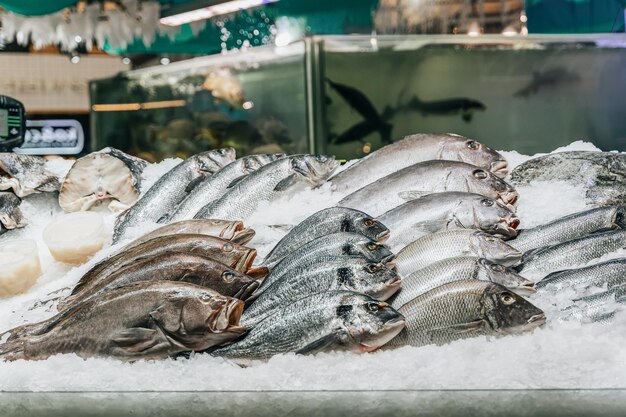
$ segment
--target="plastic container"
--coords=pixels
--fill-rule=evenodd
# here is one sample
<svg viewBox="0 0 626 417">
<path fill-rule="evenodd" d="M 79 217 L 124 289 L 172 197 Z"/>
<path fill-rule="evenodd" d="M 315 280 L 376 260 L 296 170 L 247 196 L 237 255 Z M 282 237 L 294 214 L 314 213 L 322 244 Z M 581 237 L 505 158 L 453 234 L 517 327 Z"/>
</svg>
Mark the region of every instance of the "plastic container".
<svg viewBox="0 0 626 417">
<path fill-rule="evenodd" d="M 23 293 L 33 286 L 37 280 L 42 274 L 38 252 L 37 245 L 34 240 L 15 240 L 0 244 L 0 297 L 7 297 Z"/>
<path fill-rule="evenodd" d="M 66 263 L 73 264 L 80 264 L 85 262 L 92 256 L 102 248 L 106 240 L 106 236 L 103 219 L 100 214 L 93 212 L 78 212 L 62 215 L 51 222 L 43 231 L 43 239 L 55 260 Z"/>
</svg>

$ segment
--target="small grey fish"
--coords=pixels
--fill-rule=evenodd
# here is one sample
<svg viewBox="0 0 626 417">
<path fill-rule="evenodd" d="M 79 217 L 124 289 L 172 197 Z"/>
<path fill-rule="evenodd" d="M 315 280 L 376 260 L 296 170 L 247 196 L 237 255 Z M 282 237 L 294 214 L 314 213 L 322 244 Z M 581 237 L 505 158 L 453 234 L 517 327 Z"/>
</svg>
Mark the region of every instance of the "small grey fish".
<svg viewBox="0 0 626 417">
<path fill-rule="evenodd" d="M 22 213 L 21 208 L 20 210 L 21 199 L 12 192 L 0 191 L 0 229 L 5 231 L 17 228 L 21 228 L 26 226 L 27 222 Z"/>
<path fill-rule="evenodd" d="M 316 187 L 324 183 L 339 164 L 334 158 L 322 155 L 293 155 L 275 161 L 264 166 L 253 173 L 247 176 L 232 187 L 217 200 L 204 207 L 196 214 L 194 218 L 216 218 L 230 220 L 245 220 L 256 211 L 259 204 L 264 201 L 272 201 L 284 195 L 295 192 L 306 187 Z"/>
<path fill-rule="evenodd" d="M 523 263 L 518 267 L 518 271 L 522 271 L 525 276 L 536 278 L 542 278 L 550 273 L 583 265 L 604 255 L 626 247 L 626 230 L 617 230 L 592 234 L 587 236 L 533 251 L 525 255 L 523 259 Z"/>
<path fill-rule="evenodd" d="M 392 252 L 384 245 L 357 233 L 345 232 L 338 232 L 318 238 L 300 247 L 281 260 L 271 271 L 255 294 L 258 295 L 262 293 L 274 282 L 285 274 L 293 271 L 303 265 L 312 265 L 312 262 L 318 262 L 322 257 L 337 256 L 360 256 L 374 263 L 383 262 L 383 263 L 390 262 L 394 256 Z"/>
<path fill-rule="evenodd" d="M 348 208 L 338 207 L 331 207 L 317 212 L 304 220 L 295 227 L 285 236 L 281 239 L 263 261 L 263 265 L 271 268 L 290 253 L 307 243 L 317 238 L 337 232 L 347 232 L 358 233 L 378 242 L 384 241 L 389 236 L 389 230 L 382 224 L 364 212 Z"/>
<path fill-rule="evenodd" d="M 257 299 L 250 306 L 245 309 L 241 323 L 245 326 L 250 326 L 256 324 L 264 318 L 273 310 L 310 295 L 335 290 L 347 290 L 366 294 L 377 300 L 384 301 L 390 297 L 400 288 L 401 280 L 398 274 L 381 263 L 372 263 L 360 257 L 341 257 L 336 260 L 315 265 L 300 273 L 287 273 L 275 282 Z"/>
<path fill-rule="evenodd" d="M 183 220 L 192 219 L 203 207 L 219 198 L 231 187 L 237 182 L 258 169 L 272 162 L 285 156 L 285 154 L 277 153 L 279 154 L 269 154 L 253 155 L 240 158 L 230 163 L 218 172 L 211 176 L 194 188 L 176 208 L 158 221 L 161 223 L 168 223 Z"/>
<path fill-rule="evenodd" d="M 116 289 L 76 305 L 41 323 L 19 327 L 10 331 L 7 342 L 0 346 L 0 359 L 11 360 L 41 360 L 57 354 L 75 354 L 84 358 L 96 356 L 110 356 L 128 360 L 166 358 L 185 351 L 200 351 L 233 340 L 242 334 L 246 329 L 238 325 L 243 306 L 243 301 L 220 295 L 214 291 L 187 283 L 159 281 L 155 282 L 140 282 Z"/>
<path fill-rule="evenodd" d="M 416 200 L 410 201 L 379 216 L 378 220 L 389 228 L 390 234 L 387 244 L 394 250 L 399 250 L 419 238 L 433 233 L 453 229 L 479 229 L 488 233 L 509 236 L 515 236 L 519 220 L 511 210 L 492 199 L 477 194 L 458 192 L 448 192 L 427 195 Z"/>
<path fill-rule="evenodd" d="M 385 302 L 377 301 L 365 295 L 347 291 L 330 291 L 298 300 L 280 309 L 274 310 L 271 315 L 259 323 L 242 339 L 228 346 L 211 351 L 212 355 L 238 360 L 267 359 L 277 354 L 293 352 L 300 354 L 314 354 L 319 352 L 336 351 L 370 352 L 385 344 L 399 333 L 404 326 L 404 318 Z"/>
<path fill-rule="evenodd" d="M 582 322 L 599 322 L 610 321 L 615 313 L 620 309 L 620 305 L 626 303 L 626 286 L 621 285 L 602 292 L 583 297 L 573 300 L 573 304 L 562 310 L 558 321 L 576 320 Z"/>
<path fill-rule="evenodd" d="M 432 193 L 456 191 L 476 193 L 497 200 L 506 205 L 514 205 L 518 198 L 518 194 L 514 188 L 487 170 L 463 162 L 432 160 L 423 162 L 404 168 L 365 186 L 342 199 L 337 205 L 366 211 L 371 214 L 377 216 L 404 203 Z"/>
<path fill-rule="evenodd" d="M 592 209 L 568 215 L 546 224 L 529 229 L 522 229 L 518 230 L 518 234 L 515 238 L 508 241 L 509 244 L 523 252 L 564 242 L 570 240 L 582 237 L 591 233 L 626 227 L 625 220 L 626 208 L 622 206 L 606 206 Z"/>
<path fill-rule="evenodd" d="M 415 298 L 437 287 L 451 282 L 472 279 L 484 281 L 490 281 L 503 286 L 519 294 L 526 295 L 534 293 L 535 291 L 533 282 L 524 278 L 512 269 L 485 259 L 473 257 L 457 257 L 441 260 L 414 272 L 402 279 L 402 288 L 393 299 L 391 303 L 394 308 L 398 309 Z"/>
<path fill-rule="evenodd" d="M 472 280 L 463 280 L 445 284 L 415 298 L 398 310 L 406 319 L 406 328 L 387 346 L 394 347 L 407 345 L 418 346 L 433 344 L 443 345 L 461 339 L 485 335 L 515 334 L 531 330 L 545 323 L 546 319 L 544 312 L 521 297 L 502 286 L 488 281 Z"/>
<path fill-rule="evenodd" d="M 546 288 L 557 289 L 563 287 L 572 287 L 578 290 L 585 289 L 594 286 L 601 287 L 607 285 L 609 289 L 618 286 L 626 284 L 626 258 L 619 258 L 581 268 L 564 270 L 552 273 L 548 275 L 540 281 L 536 283 L 536 288 Z"/>
<path fill-rule="evenodd" d="M 370 183 L 411 165 L 430 160 L 447 160 L 464 162 L 487 169 L 504 179 L 508 171 L 508 164 L 503 156 L 485 145 L 471 139 L 456 134 L 413 134 L 373 152 L 345 170 L 334 176 L 329 180 L 337 191 L 346 192 L 351 192 L 360 188 L 364 185 L 364 179 Z"/>
<path fill-rule="evenodd" d="M 159 179 L 136 203 L 117 218 L 114 230 L 113 244 L 128 237 L 129 228 L 148 222 L 155 222 L 181 202 L 190 190 L 207 176 L 214 173 L 235 159 L 235 151 L 230 147 L 216 150 L 204 152 L 194 155 L 173 168 Z"/>
<path fill-rule="evenodd" d="M 6 153 L 0 153 L 0 190 L 6 190 L 13 189 L 13 192 L 20 197 L 24 197 L 34 193 L 58 191 L 60 186 L 59 178 L 45 168 L 46 160 L 41 156 L 23 155 L 10 152 Z"/>
<path fill-rule="evenodd" d="M 395 261 L 398 272 L 404 276 L 410 274 L 435 262 L 454 257 L 465 256 L 472 256 L 487 259 L 505 265 L 513 265 L 519 263 L 522 257 L 522 253 L 510 246 L 501 239 L 478 230 L 470 229 L 454 229 L 423 236 L 402 249 L 396 256 Z"/>
</svg>

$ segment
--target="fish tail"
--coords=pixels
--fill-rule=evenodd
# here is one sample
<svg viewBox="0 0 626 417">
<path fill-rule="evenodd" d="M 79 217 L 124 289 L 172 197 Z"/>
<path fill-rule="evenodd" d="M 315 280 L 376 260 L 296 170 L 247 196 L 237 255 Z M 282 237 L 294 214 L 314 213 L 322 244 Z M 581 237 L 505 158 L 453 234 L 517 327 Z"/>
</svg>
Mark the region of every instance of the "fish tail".
<svg viewBox="0 0 626 417">
<path fill-rule="evenodd" d="M 25 352 L 24 348 L 26 340 L 26 326 L 22 326 L 4 333 L 0 334 L 0 341 L 6 339 L 6 341 L 0 344 L 0 360 L 11 361 L 22 359 L 25 359 Z"/>
</svg>

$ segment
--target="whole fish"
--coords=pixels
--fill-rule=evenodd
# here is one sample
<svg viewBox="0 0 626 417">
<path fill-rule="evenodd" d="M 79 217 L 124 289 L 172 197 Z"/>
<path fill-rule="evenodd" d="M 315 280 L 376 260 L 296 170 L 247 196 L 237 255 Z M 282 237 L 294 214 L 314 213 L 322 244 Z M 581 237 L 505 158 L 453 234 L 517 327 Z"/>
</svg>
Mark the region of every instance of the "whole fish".
<svg viewBox="0 0 626 417">
<path fill-rule="evenodd" d="M 163 226 L 133 241 L 124 247 L 122 250 L 127 250 L 140 244 L 158 237 L 183 234 L 198 234 L 218 237 L 241 245 L 245 245 L 253 238 L 255 234 L 254 230 L 244 227 L 243 222 L 239 221 L 216 220 L 210 219 L 198 219 L 196 220 L 188 220 L 177 222 Z"/>
<path fill-rule="evenodd" d="M 337 232 L 348 232 L 357 233 L 379 242 L 383 241 L 388 237 L 389 231 L 385 226 L 364 212 L 348 208 L 338 207 L 331 207 L 317 212 L 304 220 L 295 227 L 285 236 L 281 239 L 263 261 L 263 265 L 269 268 L 274 266 L 290 253 L 317 238 Z"/>
<path fill-rule="evenodd" d="M 586 190 L 586 198 L 588 203 L 597 205 L 626 204 L 626 154 L 621 153 L 582 151 L 570 151 L 551 154 L 528 160 L 516 167 L 511 174 L 511 181 L 515 184 L 524 184 L 536 181 L 565 181 L 576 185 L 583 186 Z"/>
<path fill-rule="evenodd" d="M 159 222 L 162 223 L 169 223 L 184 220 L 191 219 L 205 206 L 223 195 L 235 182 L 240 180 L 265 165 L 285 156 L 285 154 L 263 154 L 261 155 L 253 155 L 244 157 L 231 162 L 219 171 L 195 187 L 185 198 L 172 212 L 165 215 Z"/>
<path fill-rule="evenodd" d="M 190 284 L 177 282 L 158 281 L 154 282 L 140 282 L 116 289 L 78 304 L 41 323 L 19 327 L 10 331 L 8 341 L 0 346 L 0 359 L 11 360 L 43 360 L 53 355 L 72 353 L 84 358 L 95 356 L 111 356 L 129 360 L 165 358 L 184 351 L 203 350 L 234 339 L 247 330 L 238 324 L 243 307 L 243 301 L 221 295 L 211 290 Z"/>
<path fill-rule="evenodd" d="M 200 255 L 172 252 L 168 252 L 142 258 L 104 277 L 88 289 L 80 292 L 63 300 L 59 303 L 59 309 L 67 308 L 68 306 L 111 290 L 118 287 L 141 281 L 154 281 L 161 280 L 185 282 L 213 290 L 223 295 L 240 299 L 245 301 L 259 285 L 257 281 L 235 270 L 224 264 Z"/>
<path fill-rule="evenodd" d="M 626 284 L 626 258 L 619 258 L 581 268 L 564 270 L 552 273 L 548 275 L 540 281 L 536 283 L 536 288 L 550 288 L 557 289 L 563 287 L 572 287 L 578 290 L 584 289 L 593 286 L 601 287 L 607 285 L 608 289 Z"/>
<path fill-rule="evenodd" d="M 417 163 L 432 160 L 448 160 L 465 162 L 489 170 L 503 179 L 508 174 L 508 163 L 502 155 L 483 144 L 462 136 L 453 134 L 415 134 L 382 148 L 370 154 L 336 175 L 329 180 L 337 191 L 346 193 L 354 191 L 360 188 L 365 184 L 371 183 L 394 172 Z"/>
<path fill-rule="evenodd" d="M 386 263 L 391 261 L 395 255 L 384 245 L 357 233 L 343 232 L 338 232 L 318 238 L 300 247 L 281 260 L 276 266 L 272 268 L 271 272 L 265 279 L 254 295 L 258 295 L 264 292 L 269 286 L 283 275 L 294 271 L 298 268 L 304 265 L 308 266 L 331 256 L 359 256 L 375 263 L 381 262 Z"/>
<path fill-rule="evenodd" d="M 288 305 L 281 309 L 274 310 L 271 315 L 259 323 L 242 339 L 230 345 L 212 351 L 211 355 L 234 359 L 267 359 L 277 354 L 292 352 L 299 354 L 314 354 L 319 352 L 336 351 L 370 352 L 385 344 L 399 333 L 404 326 L 404 318 L 385 302 L 377 301 L 365 295 L 346 291 L 330 291 L 301 299 Z"/>
<path fill-rule="evenodd" d="M 523 263 L 516 269 L 523 272 L 525 276 L 541 279 L 550 273 L 583 265 L 604 255 L 626 247 L 626 230 L 617 230 L 607 232 L 597 233 L 544 248 L 531 252 L 524 256 Z"/>
<path fill-rule="evenodd" d="M 540 89 L 550 86 L 554 86 L 565 83 L 577 82 L 581 80 L 580 76 L 577 73 L 571 72 L 562 67 L 556 67 L 542 71 L 533 71 L 531 81 L 524 87 L 512 94 L 516 97 L 522 97 L 527 98 L 531 95 L 538 93 Z"/>
<path fill-rule="evenodd" d="M 535 292 L 533 282 L 524 278 L 512 269 L 485 259 L 473 257 L 458 257 L 441 260 L 402 278 L 402 288 L 392 300 L 391 305 L 397 309 L 403 306 L 415 298 L 435 288 L 450 282 L 474 279 L 484 281 L 490 281 L 503 286 L 519 294 L 527 295 Z"/>
<path fill-rule="evenodd" d="M 214 173 L 235 159 L 235 151 L 230 147 L 216 150 L 199 153 L 185 160 L 165 174 L 130 208 L 120 215 L 116 221 L 113 238 L 113 244 L 128 237 L 129 228 L 140 225 L 146 222 L 155 222 L 172 209 L 184 199 L 188 192 L 209 175 Z"/>
<path fill-rule="evenodd" d="M 242 316 L 242 325 L 249 326 L 256 324 L 268 315 L 272 310 L 283 307 L 297 300 L 315 294 L 335 290 L 346 290 L 362 293 L 378 300 L 384 301 L 394 294 L 400 287 L 401 281 L 398 274 L 381 263 L 372 263 L 360 257 L 341 257 L 336 260 L 315 265 L 300 273 L 295 274 L 287 273 L 268 287 L 264 293 L 247 308 Z"/>
<path fill-rule="evenodd" d="M 490 234 L 500 234 L 506 236 L 515 236 L 519 220 L 511 210 L 492 199 L 477 194 L 457 192 L 447 192 L 428 195 L 418 199 L 410 201 L 379 216 L 378 220 L 390 229 L 390 237 L 386 243 L 395 251 L 404 247 L 423 236 L 442 231 L 453 229 L 479 229 Z"/>
<path fill-rule="evenodd" d="M 140 260 L 140 259 L 172 252 L 178 252 L 202 255 L 224 264 L 241 272 L 246 272 L 252 263 L 256 255 L 256 250 L 247 248 L 243 246 L 211 236 L 190 234 L 163 236 L 150 240 L 130 249 L 118 253 L 101 261 L 84 274 L 72 291 L 72 296 L 85 291 L 90 291 L 97 286 L 111 274 Z"/>
<path fill-rule="evenodd" d="M 10 152 L 0 153 L 0 190 L 7 190 L 12 189 L 15 194 L 20 197 L 24 197 L 34 193 L 58 191 L 60 186 L 59 178 L 54 174 L 48 171 L 45 166 L 46 161 L 43 157 L 37 156 L 17 154 Z"/>
<path fill-rule="evenodd" d="M 260 203 L 264 201 L 272 201 L 286 194 L 307 187 L 316 187 L 323 183 L 339 164 L 334 158 L 321 155 L 295 155 L 283 158 L 268 164 L 247 176 L 232 187 L 221 197 L 203 208 L 196 214 L 195 218 L 215 218 L 231 220 L 245 220 L 254 213 Z"/>
<path fill-rule="evenodd" d="M 20 208 L 21 200 L 18 196 L 11 192 L 0 191 L 0 230 L 9 230 L 26 226 L 27 222 L 22 213 Z"/>
<path fill-rule="evenodd" d="M 522 229 L 518 230 L 518 235 L 513 239 L 506 242 L 523 252 L 564 242 L 570 240 L 582 237 L 591 233 L 626 227 L 625 219 L 626 209 L 624 206 L 606 206 L 571 214 L 546 224 L 529 229 Z"/>
<path fill-rule="evenodd" d="M 406 202 L 432 193 L 452 191 L 477 193 L 499 201 L 506 205 L 514 205 L 518 198 L 518 194 L 514 188 L 487 170 L 462 162 L 434 160 L 420 163 L 404 168 L 363 187 L 342 199 L 337 205 L 367 211 L 373 215 L 377 216 Z"/>
<path fill-rule="evenodd" d="M 456 340 L 485 335 L 515 334 L 531 330 L 545 323 L 545 313 L 518 295 L 499 285 L 488 281 L 472 280 L 463 280 L 445 284 L 415 298 L 398 310 L 406 319 L 406 327 L 388 346 L 393 347 L 406 345 L 419 346 L 431 344 L 446 344 Z"/>
<path fill-rule="evenodd" d="M 462 120 L 469 123 L 473 117 L 473 113 L 477 111 L 483 111 L 487 108 L 485 104 L 477 100 L 464 97 L 453 97 L 445 99 L 435 100 L 430 101 L 422 100 L 417 96 L 413 96 L 403 108 L 406 110 L 416 111 L 420 113 L 424 116 L 432 115 L 442 115 L 446 116 L 450 115 L 461 114 Z"/>
<path fill-rule="evenodd" d="M 402 249 L 395 258 L 396 268 L 403 276 L 410 274 L 431 264 L 449 258 L 464 256 L 471 256 L 487 259 L 503 265 L 515 265 L 522 259 L 522 253 L 510 246 L 499 238 L 477 230 L 469 229 L 454 229 L 423 236 Z"/>
</svg>

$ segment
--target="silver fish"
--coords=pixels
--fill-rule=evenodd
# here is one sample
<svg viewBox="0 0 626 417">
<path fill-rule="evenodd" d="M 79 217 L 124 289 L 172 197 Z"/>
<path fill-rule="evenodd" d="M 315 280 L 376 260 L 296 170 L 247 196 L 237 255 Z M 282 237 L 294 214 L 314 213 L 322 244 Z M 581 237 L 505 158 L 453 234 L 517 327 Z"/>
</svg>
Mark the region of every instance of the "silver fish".
<svg viewBox="0 0 626 417">
<path fill-rule="evenodd" d="M 451 134 L 415 134 L 375 151 L 330 179 L 335 189 L 342 192 L 351 192 L 363 186 L 364 178 L 369 183 L 375 181 L 396 171 L 414 164 L 430 160 L 448 160 L 465 162 L 489 170 L 504 179 L 508 171 L 508 164 L 503 156 L 483 144 L 459 135 Z"/>
<path fill-rule="evenodd" d="M 626 247 L 626 229 L 606 232 L 598 233 L 544 248 L 525 254 L 522 264 L 518 267 L 518 271 L 523 271 L 524 275 L 530 278 L 538 278 L 540 279 L 553 272 L 583 265 L 604 255 Z"/>
<path fill-rule="evenodd" d="M 386 263 L 391 261 L 395 255 L 384 245 L 368 238 L 360 234 L 347 232 L 338 232 L 318 238 L 306 244 L 294 251 L 284 258 L 270 272 L 254 295 L 258 295 L 264 292 L 269 286 L 283 275 L 303 266 L 307 267 L 331 256 L 360 256 L 374 263 L 381 262 Z"/>
<path fill-rule="evenodd" d="M 404 203 L 432 193 L 452 191 L 477 193 L 496 200 L 506 205 L 514 205 L 518 198 L 518 194 L 514 188 L 487 170 L 462 162 L 433 160 L 419 163 L 402 169 L 365 186 L 342 199 L 337 205 L 366 211 L 372 215 L 377 216 Z"/>
<path fill-rule="evenodd" d="M 608 289 L 626 284 L 626 258 L 619 258 L 581 268 L 564 270 L 552 273 L 548 275 L 540 281 L 536 283 L 536 288 L 543 288 L 556 289 L 564 287 L 572 287 L 578 290 L 585 289 L 594 286 L 600 287 L 607 285 Z"/>
<path fill-rule="evenodd" d="M 394 250 L 398 250 L 423 236 L 442 231 L 461 228 L 468 229 L 479 229 L 488 233 L 509 236 L 515 236 L 519 220 L 511 210 L 492 199 L 476 194 L 458 192 L 435 193 L 406 203 L 379 216 L 378 220 L 389 228 L 390 234 L 387 244 Z"/>
<path fill-rule="evenodd" d="M 365 295 L 346 291 L 330 291 L 301 299 L 275 311 L 264 320 L 259 323 L 242 339 L 231 345 L 211 351 L 211 355 L 234 359 L 267 359 L 278 354 L 292 352 L 300 354 L 314 354 L 319 352 L 336 351 L 370 352 L 385 344 L 399 333 L 404 326 L 403 317 L 386 303 L 375 300 Z"/>
<path fill-rule="evenodd" d="M 576 320 L 582 322 L 606 322 L 611 320 L 616 312 L 622 309 L 620 306 L 626 303 L 626 286 L 622 285 L 610 289 L 606 291 L 583 297 L 573 300 L 573 304 L 562 310 L 558 319 L 562 321 Z"/>
<path fill-rule="evenodd" d="M 24 197 L 34 193 L 58 191 L 60 186 L 59 178 L 45 168 L 46 159 L 38 156 L 24 155 L 12 153 L 0 153 L 0 190 L 7 190 L 12 189 L 15 194 L 20 197 Z"/>
<path fill-rule="evenodd" d="M 348 208 L 338 207 L 331 207 L 317 212 L 304 220 L 291 230 L 276 245 L 263 261 L 263 265 L 271 268 L 290 253 L 317 238 L 337 232 L 347 232 L 358 233 L 378 242 L 384 241 L 389 236 L 389 230 L 382 224 L 364 212 Z"/>
<path fill-rule="evenodd" d="M 522 259 L 522 253 L 510 246 L 501 239 L 478 230 L 468 229 L 456 229 L 436 233 L 421 237 L 399 251 L 395 259 L 396 267 L 399 273 L 406 275 L 410 274 L 435 262 L 454 257 L 465 256 L 473 256 L 490 260 L 505 265 L 515 265 Z"/>
<path fill-rule="evenodd" d="M 134 205 L 119 216 L 116 221 L 113 238 L 113 244 L 128 237 L 129 228 L 148 222 L 155 222 L 182 201 L 190 190 L 206 176 L 214 173 L 235 159 L 235 151 L 230 147 L 197 154 L 187 159 L 162 176 Z"/>
<path fill-rule="evenodd" d="M 529 229 L 519 229 L 516 238 L 506 242 L 523 252 L 564 242 L 570 240 L 582 237 L 591 233 L 626 227 L 625 221 L 626 208 L 622 206 L 605 206 L 571 214 L 546 224 Z"/>
<path fill-rule="evenodd" d="M 293 155 L 278 160 L 266 165 L 243 179 L 232 187 L 219 199 L 204 207 L 196 214 L 194 218 L 216 218 L 228 220 L 246 220 L 257 208 L 262 201 L 272 201 L 287 193 L 293 192 L 306 187 L 316 187 L 323 183 L 339 164 L 334 158 L 321 155 Z"/>
<path fill-rule="evenodd" d="M 240 158 L 230 163 L 216 173 L 197 185 L 173 211 L 169 213 L 159 220 L 160 223 L 168 223 L 183 220 L 192 219 L 203 207 L 221 197 L 235 183 L 260 168 L 286 155 L 285 154 L 271 154 L 253 155 Z"/>
<path fill-rule="evenodd" d="M 398 273 L 386 267 L 381 263 L 373 263 L 360 257 L 341 257 L 336 260 L 315 265 L 299 274 L 287 273 L 268 287 L 264 293 L 247 308 L 242 316 L 242 325 L 249 326 L 256 324 L 268 315 L 272 310 L 283 307 L 297 300 L 315 294 L 335 290 L 346 290 L 362 293 L 381 301 L 385 301 L 390 297 L 400 288 L 401 280 Z"/>
<path fill-rule="evenodd" d="M 445 284 L 417 297 L 398 310 L 406 319 L 406 327 L 388 346 L 392 347 L 408 345 L 417 346 L 432 344 L 442 345 L 456 340 L 485 335 L 515 334 L 531 330 L 545 323 L 545 313 L 518 295 L 499 285 L 488 281 L 472 280 L 463 280 Z"/>
<path fill-rule="evenodd" d="M 484 281 L 490 281 L 503 286 L 519 294 L 526 295 L 535 293 L 534 284 L 521 276 L 512 269 L 485 259 L 473 257 L 458 257 L 441 260 L 402 278 L 402 288 L 392 300 L 391 305 L 397 309 L 403 306 L 415 298 L 437 287 L 451 282 L 472 279 Z"/>
<path fill-rule="evenodd" d="M 26 226 L 27 222 L 20 209 L 21 199 L 12 192 L 8 192 L 0 191 L 0 232 L 5 232 L 9 230 Z"/>
</svg>

